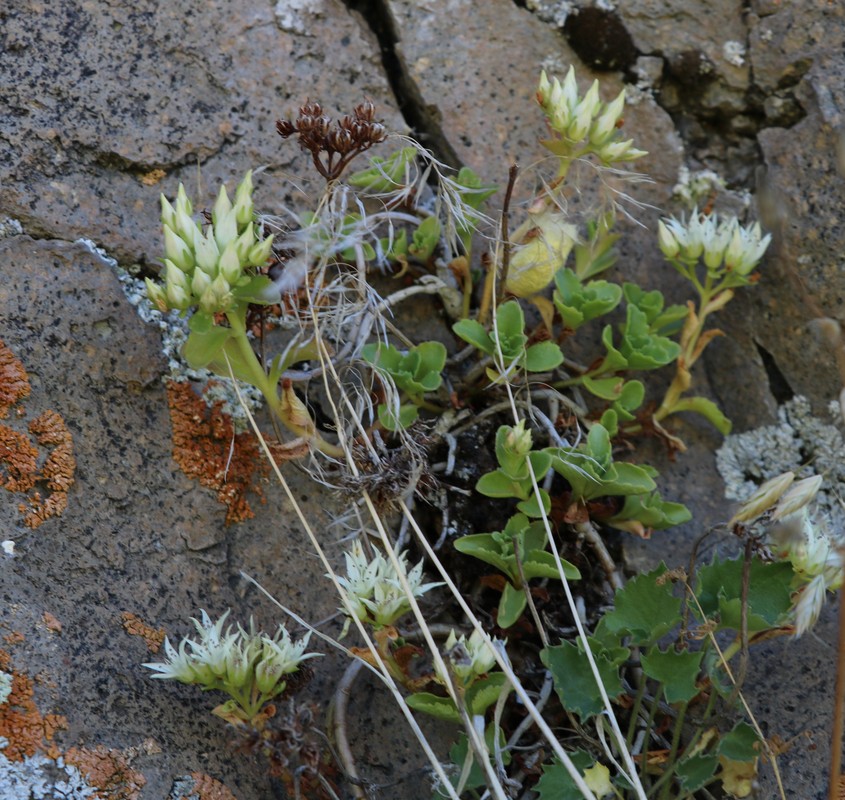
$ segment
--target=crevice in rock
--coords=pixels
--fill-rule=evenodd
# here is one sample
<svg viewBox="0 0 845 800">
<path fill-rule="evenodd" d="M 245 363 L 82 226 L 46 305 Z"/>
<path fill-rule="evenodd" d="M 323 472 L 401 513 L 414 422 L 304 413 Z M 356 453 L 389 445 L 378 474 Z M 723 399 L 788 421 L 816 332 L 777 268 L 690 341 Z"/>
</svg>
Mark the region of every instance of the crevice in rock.
<svg viewBox="0 0 845 800">
<path fill-rule="evenodd" d="M 795 394 L 786 377 L 779 367 L 773 355 L 758 342 L 754 341 L 755 345 L 768 378 L 769 388 L 771 393 L 778 405 L 782 405 L 793 398 Z"/>
<path fill-rule="evenodd" d="M 344 0 L 348 9 L 357 13 L 378 40 L 384 71 L 399 108 L 414 137 L 435 155 L 437 159 L 457 169 L 462 165 L 460 158 L 444 133 L 440 124 L 440 113 L 436 106 L 426 104 L 418 86 L 411 76 L 406 63 L 398 48 L 401 41 L 400 32 L 387 0 Z"/>
<path fill-rule="evenodd" d="M 644 53 L 638 51 L 621 15 L 589 0 L 573 5 L 544 0 L 511 0 L 517 7 L 528 10 L 560 31 L 585 65 L 595 70 L 622 72 L 627 83 L 641 84 L 649 71 L 640 67 L 645 60 L 663 64 L 656 74 L 649 74 L 647 83 L 653 82 L 653 93 L 656 103 L 669 114 L 688 154 L 687 163 L 693 169 L 710 169 L 725 178 L 728 188 L 754 190 L 756 169 L 763 164 L 763 153 L 758 141 L 758 132 L 767 127 L 791 128 L 807 114 L 793 91 L 811 65 L 807 59 L 796 62 L 773 91 L 766 92 L 755 83 L 752 62 L 747 87 L 732 86 L 720 77 L 718 67 L 700 50 Z M 751 49 L 752 25 L 746 21 L 744 48 L 746 55 Z M 752 11 L 750 0 L 746 0 L 742 10 L 747 20 Z"/>
</svg>

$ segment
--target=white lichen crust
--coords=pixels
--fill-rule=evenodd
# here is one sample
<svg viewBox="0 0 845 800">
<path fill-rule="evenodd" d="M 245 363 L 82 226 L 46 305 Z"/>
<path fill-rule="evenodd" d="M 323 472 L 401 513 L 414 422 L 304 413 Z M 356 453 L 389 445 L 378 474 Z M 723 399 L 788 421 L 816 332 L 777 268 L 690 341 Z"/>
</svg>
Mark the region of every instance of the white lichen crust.
<svg viewBox="0 0 845 800">
<path fill-rule="evenodd" d="M 780 407 L 778 414 L 778 423 L 738 434 L 729 435 L 717 453 L 717 467 L 725 483 L 725 497 L 735 500 L 742 500 L 748 497 L 764 482 L 787 471 L 792 471 L 800 478 L 821 475 L 824 479 L 817 501 L 818 510 L 829 519 L 834 528 L 841 529 L 845 523 L 845 512 L 840 501 L 845 495 L 845 438 L 842 431 L 842 417 L 838 402 L 830 405 L 827 419 L 821 419 L 813 415 L 810 403 L 805 397 L 797 396 Z"/>
<path fill-rule="evenodd" d="M 20 761 L 11 761 L 3 754 L 3 750 L 8 742 L 0 736 L 0 796 L 6 800 L 85 800 L 101 796 L 96 788 L 88 783 L 77 767 L 64 763 L 62 758 L 52 760 L 39 752 Z"/>
</svg>

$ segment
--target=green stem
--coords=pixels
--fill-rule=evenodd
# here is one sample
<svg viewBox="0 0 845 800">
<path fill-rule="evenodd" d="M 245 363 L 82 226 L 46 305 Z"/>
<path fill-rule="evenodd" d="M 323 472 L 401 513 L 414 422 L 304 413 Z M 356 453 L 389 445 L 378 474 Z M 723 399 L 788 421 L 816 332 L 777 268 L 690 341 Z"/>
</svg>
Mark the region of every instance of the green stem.
<svg viewBox="0 0 845 800">
<path fill-rule="evenodd" d="M 646 679 L 644 675 L 640 675 L 640 683 L 631 712 L 631 717 L 625 743 L 630 751 L 636 734 L 637 724 L 646 689 Z M 644 743 L 647 751 L 647 742 Z M 642 757 L 645 758 L 644 752 Z"/>
<path fill-rule="evenodd" d="M 659 800 L 670 800 L 670 794 L 672 787 L 672 780 L 674 776 L 674 770 L 677 758 L 685 715 L 688 707 L 688 703 L 684 702 L 679 709 L 669 753 L 664 773 L 656 783 L 653 788 L 654 793 L 661 788 Z"/>
<path fill-rule="evenodd" d="M 272 412 L 290 431 L 298 436 L 309 439 L 320 452 L 335 458 L 342 458 L 344 453 L 341 447 L 326 442 L 316 430 L 307 430 L 290 422 L 282 410 L 282 405 L 275 386 L 272 385 L 247 336 L 245 325 L 237 311 L 229 311 L 226 315 L 233 333 L 233 339 L 242 358 L 242 363 L 249 371 L 249 382 L 260 390 Z"/>
</svg>

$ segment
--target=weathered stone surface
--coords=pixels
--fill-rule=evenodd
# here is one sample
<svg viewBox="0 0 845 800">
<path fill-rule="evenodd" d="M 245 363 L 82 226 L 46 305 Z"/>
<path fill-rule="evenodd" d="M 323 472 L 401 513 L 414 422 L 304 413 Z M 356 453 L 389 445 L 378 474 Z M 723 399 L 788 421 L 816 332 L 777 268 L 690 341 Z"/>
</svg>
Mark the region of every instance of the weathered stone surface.
<svg viewBox="0 0 845 800">
<path fill-rule="evenodd" d="M 338 602 L 276 482 L 263 484 L 267 504 L 254 499 L 255 518 L 231 527 L 224 525 L 225 511 L 212 492 L 193 484 L 172 462 L 167 399 L 159 378 L 162 365 L 157 332 L 145 326 L 125 300 L 113 269 L 80 245 L 19 236 L 0 242 L 0 337 L 29 370 L 33 394 L 21 404 L 26 416 L 8 423 L 24 431 L 26 422 L 49 407 L 62 415 L 71 431 L 78 468 L 66 513 L 34 530 L 24 527 L 17 505 L 24 497 L 1 489 L 0 529 L 15 545 L 15 556 L 0 556 L 0 584 L 6 601 L 0 615 L 5 634 L 20 631 L 26 639 L 9 650 L 15 666 L 53 688 L 39 697 L 45 709 L 66 715 L 70 726 L 61 743 L 123 749 L 153 738 L 162 752 L 139 758 L 135 765 L 147 778 L 144 798 L 167 798 L 174 777 L 200 769 L 223 781 L 243 799 L 276 796 L 264 760 L 232 756 L 224 724 L 208 714 L 223 696 L 172 683 L 153 681 L 141 662 L 160 660 L 122 629 L 121 612 L 130 610 L 153 627 L 163 626 L 174 641 L 193 633 L 188 619 L 205 607 L 214 618 L 231 606 L 233 619 L 246 624 L 251 614 L 268 631 L 284 620 L 285 615 L 239 577 L 243 569 L 279 600 L 313 622 L 334 615 Z M 328 524 L 343 509 L 298 470 L 285 473 L 328 551 L 336 561 L 342 546 Z M 324 705 L 345 659 L 331 654 L 322 660 L 313 685 L 301 696 Z M 46 610 L 62 624 L 61 635 L 44 634 L 41 616 Z"/>
<path fill-rule="evenodd" d="M 374 39 L 339 0 L 279 1 L 276 15 L 272 3 L 212 3 L 188 0 L 176 8 L 147 0 L 135 3 L 44 3 L 33 0 L 13 0 L 0 9 L 0 90 L 7 108 L 0 142 L 0 205 L 5 213 L 20 219 L 29 233 L 50 237 L 93 239 L 122 262 L 154 261 L 159 252 L 157 199 L 160 191 L 171 195 L 180 181 L 193 188 L 200 181 L 208 201 L 222 180 L 234 184 L 248 168 L 267 167 L 259 183 L 258 201 L 289 202 L 293 188 L 287 180 L 306 163 L 295 144 L 281 142 L 274 129 L 275 120 L 292 114 L 306 98 L 320 99 L 329 114 L 344 113 L 367 95 L 378 104 L 391 128 L 402 129 L 401 117 L 389 108 L 387 87 Z"/>
</svg>

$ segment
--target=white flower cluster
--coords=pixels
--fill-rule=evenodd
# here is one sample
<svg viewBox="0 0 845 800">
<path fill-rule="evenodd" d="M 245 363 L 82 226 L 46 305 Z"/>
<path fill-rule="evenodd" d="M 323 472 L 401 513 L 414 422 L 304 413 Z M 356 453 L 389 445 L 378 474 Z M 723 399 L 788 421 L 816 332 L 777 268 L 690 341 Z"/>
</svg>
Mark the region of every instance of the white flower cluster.
<svg viewBox="0 0 845 800">
<path fill-rule="evenodd" d="M 346 576 L 337 579 L 345 591 L 344 610 L 348 616 L 377 627 L 391 625 L 400 617 L 410 610 L 410 600 L 399 575 L 390 560 L 377 552 L 372 559 L 368 559 L 360 542 L 356 541 L 351 551 L 344 554 L 346 565 Z M 407 567 L 407 554 L 403 552 L 397 559 L 413 597 L 419 597 L 443 583 L 422 583 L 422 560 L 408 572 Z"/>
<path fill-rule="evenodd" d="M 716 214 L 706 215 L 694 209 L 688 220 L 672 218 L 658 223 L 658 242 L 663 253 L 670 260 L 679 260 L 688 264 L 695 264 L 701 257 L 710 273 L 719 274 L 725 272 L 731 273 L 743 282 L 758 264 L 771 240 L 770 233 L 763 237 L 759 223 L 743 227 L 734 216 L 720 220 Z"/>
<path fill-rule="evenodd" d="M 543 70 L 537 92 L 537 98 L 547 117 L 551 128 L 560 134 L 564 140 L 574 145 L 584 142 L 585 152 L 592 152 L 605 163 L 631 161 L 646 155 L 645 151 L 634 148 L 632 139 L 622 140 L 618 130 L 625 104 L 624 88 L 611 103 L 602 103 L 599 93 L 599 80 L 595 81 L 582 99 L 579 95 L 574 70 L 571 66 L 563 83 L 556 78 L 550 81 Z"/>
<path fill-rule="evenodd" d="M 444 647 L 444 655 L 455 678 L 462 687 L 468 687 L 478 679 L 489 672 L 496 663 L 495 654 L 478 630 L 473 630 L 468 640 L 464 634 L 458 638 L 452 629 Z M 440 681 L 448 685 L 451 681 L 436 667 L 437 675 Z"/>
<path fill-rule="evenodd" d="M 244 273 L 245 268 L 262 266 L 268 261 L 272 245 L 272 235 L 263 240 L 258 240 L 253 222 L 252 180 L 250 170 L 237 188 L 233 206 L 223 185 L 212 210 L 212 223 L 204 233 L 192 217 L 193 207 L 181 183 L 174 206 L 162 195 L 161 200 L 165 245 L 165 281 L 163 287 L 148 278 L 146 284 L 150 299 L 162 312 L 172 309 L 184 310 L 195 305 L 208 314 L 227 311 L 236 303 L 231 289 L 247 284 L 250 276 Z"/>
<path fill-rule="evenodd" d="M 295 672 L 303 661 L 320 654 L 304 652 L 311 633 L 294 643 L 285 627 L 281 624 L 273 638 L 255 631 L 251 620 L 249 633 L 239 625 L 236 630 L 230 625 L 224 632 L 223 627 L 230 612 L 229 609 L 214 623 L 203 609 L 200 621 L 192 619 L 199 635 L 199 640 L 183 639 L 176 650 L 165 637 L 164 646 L 168 661 L 149 663 L 142 665 L 156 672 L 153 678 L 178 680 L 183 683 L 200 685 L 205 689 L 218 689 L 229 692 L 233 697 L 249 696 L 253 686 L 261 697 L 259 705 L 281 693 L 286 688 L 285 677 Z"/>
</svg>

